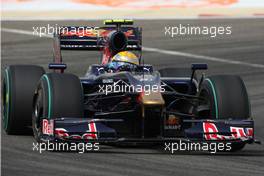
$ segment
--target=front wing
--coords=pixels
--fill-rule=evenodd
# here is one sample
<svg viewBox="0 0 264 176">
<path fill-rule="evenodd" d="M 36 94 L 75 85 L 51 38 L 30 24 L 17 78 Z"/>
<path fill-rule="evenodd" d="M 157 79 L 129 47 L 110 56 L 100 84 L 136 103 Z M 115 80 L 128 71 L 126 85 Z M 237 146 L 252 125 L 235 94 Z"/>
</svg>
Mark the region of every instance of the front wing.
<svg viewBox="0 0 264 176">
<path fill-rule="evenodd" d="M 183 140 L 187 142 L 193 142 L 191 141 L 202 142 L 241 142 L 250 143 L 254 142 L 254 124 L 253 120 L 208 120 L 204 119 L 198 120 L 185 120 L 182 122 L 188 124 L 191 123 L 191 128 L 183 129 L 183 136 L 174 136 L 166 137 L 165 130 L 163 131 L 163 135 L 158 136 L 155 138 L 144 138 L 143 136 L 138 138 L 128 138 L 119 134 L 115 129 L 111 128 L 109 124 L 115 124 L 122 125 L 123 121 L 122 119 L 96 119 L 62 118 L 56 119 L 42 119 L 42 133 L 41 140 L 46 141 L 78 142 L 100 142 L 107 143 L 130 142 L 157 142 L 176 141 Z"/>
</svg>

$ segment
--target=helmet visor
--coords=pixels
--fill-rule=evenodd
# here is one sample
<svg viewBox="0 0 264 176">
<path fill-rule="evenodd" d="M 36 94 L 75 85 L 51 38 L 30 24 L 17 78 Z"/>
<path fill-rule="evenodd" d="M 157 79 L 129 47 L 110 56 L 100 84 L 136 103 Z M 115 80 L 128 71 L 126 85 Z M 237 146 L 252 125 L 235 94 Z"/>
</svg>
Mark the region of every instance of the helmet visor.
<svg viewBox="0 0 264 176">
<path fill-rule="evenodd" d="M 137 65 L 131 63 L 123 62 L 116 61 L 112 61 L 111 64 L 110 62 L 108 67 L 113 70 L 118 71 L 132 71 L 136 69 L 137 67 Z"/>
</svg>

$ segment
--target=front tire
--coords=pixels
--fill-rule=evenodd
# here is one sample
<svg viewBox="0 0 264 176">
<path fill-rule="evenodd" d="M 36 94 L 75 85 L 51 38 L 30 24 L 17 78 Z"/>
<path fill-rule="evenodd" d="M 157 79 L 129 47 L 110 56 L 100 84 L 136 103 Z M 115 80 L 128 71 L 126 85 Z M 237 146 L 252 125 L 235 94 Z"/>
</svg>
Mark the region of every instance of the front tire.
<svg viewBox="0 0 264 176">
<path fill-rule="evenodd" d="M 211 76 L 205 79 L 201 87 L 200 92 L 200 96 L 204 98 L 210 106 L 210 112 L 208 115 L 209 118 L 216 119 L 246 119 L 250 118 L 251 114 L 250 109 L 250 104 L 246 88 L 243 81 L 239 76 L 227 75 L 217 75 L 215 76 Z"/>
<path fill-rule="evenodd" d="M 84 114 L 84 107 L 82 86 L 78 77 L 72 74 L 68 74 L 64 73 L 65 74 L 55 73 L 49 73 L 42 76 L 35 92 L 34 101 L 34 109 L 32 117 L 32 125 L 34 136 L 37 141 L 41 141 L 41 136 L 42 128 L 41 123 L 43 118 L 48 119 L 54 119 L 64 117 L 83 118 Z"/>
<path fill-rule="evenodd" d="M 246 88 L 243 81 L 239 76 L 227 75 L 217 75 L 215 76 L 211 76 L 205 79 L 201 86 L 199 96 L 205 100 L 201 104 L 210 106 L 210 111 L 207 111 L 207 113 L 203 113 L 201 118 L 214 119 L 235 119 L 239 120 L 248 119 L 251 117 L 250 104 Z M 243 149 L 246 143 L 241 142 L 231 143 L 231 151 L 237 151 Z"/>
</svg>

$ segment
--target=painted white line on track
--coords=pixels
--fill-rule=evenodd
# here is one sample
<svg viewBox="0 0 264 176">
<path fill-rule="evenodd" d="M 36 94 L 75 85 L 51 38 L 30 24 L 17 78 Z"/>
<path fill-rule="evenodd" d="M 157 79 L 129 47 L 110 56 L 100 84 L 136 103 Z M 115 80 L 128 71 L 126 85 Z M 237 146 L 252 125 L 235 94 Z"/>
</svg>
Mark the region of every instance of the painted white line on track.
<svg viewBox="0 0 264 176">
<path fill-rule="evenodd" d="M 1 28 L 1 31 L 9 33 L 21 34 L 34 36 L 39 37 L 37 34 L 36 33 L 35 35 L 33 30 L 31 31 L 16 29 L 5 28 Z M 53 37 L 52 35 L 44 34 L 46 35 L 42 34 L 43 37 L 49 38 L 53 38 Z"/>
<path fill-rule="evenodd" d="M 257 64 L 239 61 L 214 57 L 201 55 L 193 54 L 184 52 L 167 50 L 155 48 L 145 47 L 143 47 L 143 50 L 148 52 L 152 52 L 169 55 L 186 57 L 187 58 L 203 60 L 210 61 L 225 63 L 230 64 L 239 65 L 257 68 L 264 68 L 264 65 L 262 64 Z M 34 35 L 33 31 L 30 31 L 17 29 L 1 28 L 1 31 L 11 33 L 21 34 L 34 36 L 38 36 L 39 35 Z M 48 38 L 52 38 L 54 36 L 50 35 L 46 34 L 41 36 Z"/>
</svg>

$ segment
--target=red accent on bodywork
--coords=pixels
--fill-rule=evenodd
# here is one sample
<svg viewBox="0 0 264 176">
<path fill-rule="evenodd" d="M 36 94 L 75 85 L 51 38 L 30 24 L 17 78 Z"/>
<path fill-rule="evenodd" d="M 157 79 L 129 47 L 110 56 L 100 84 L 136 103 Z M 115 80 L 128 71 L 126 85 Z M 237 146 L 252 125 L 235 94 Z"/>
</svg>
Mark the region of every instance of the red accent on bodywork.
<svg viewBox="0 0 264 176">
<path fill-rule="evenodd" d="M 213 123 L 206 122 L 204 123 L 203 124 L 203 128 L 205 135 L 204 136 L 206 140 L 218 140 L 219 138 L 216 133 L 219 131 L 218 130 L 215 124 Z M 214 133 L 216 134 L 206 134 L 207 133 Z"/>
<path fill-rule="evenodd" d="M 52 120 L 48 121 L 50 120 L 44 119 L 43 118 L 42 125 L 42 133 L 45 134 L 49 135 L 53 135 L 54 131 L 54 121 Z"/>
<path fill-rule="evenodd" d="M 230 127 L 231 133 L 232 131 L 232 136 L 237 139 L 238 138 L 245 137 L 249 136 L 244 132 L 244 128 L 240 127 Z"/>
<path fill-rule="evenodd" d="M 253 137 L 254 133 L 253 128 L 247 128 L 247 136 L 249 136 Z"/>
<path fill-rule="evenodd" d="M 104 47 L 103 52 L 102 61 L 102 65 L 106 65 L 107 63 L 111 61 L 111 59 L 113 56 L 113 55 L 108 47 Z"/>
<path fill-rule="evenodd" d="M 219 132 L 215 124 L 211 122 L 204 122 L 203 125 L 204 136 L 206 140 L 220 140 L 237 139 L 242 139 L 240 140 L 251 138 L 253 137 L 253 128 L 233 127 L 231 126 L 230 128 L 231 136 L 227 135 L 229 136 L 217 134 Z M 247 130 L 245 133 L 245 129 Z"/>
<path fill-rule="evenodd" d="M 64 138 L 69 137 L 69 134 L 68 134 L 66 129 L 62 128 L 56 128 L 55 131 L 55 135 L 56 135 L 60 138 Z"/>
</svg>

